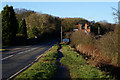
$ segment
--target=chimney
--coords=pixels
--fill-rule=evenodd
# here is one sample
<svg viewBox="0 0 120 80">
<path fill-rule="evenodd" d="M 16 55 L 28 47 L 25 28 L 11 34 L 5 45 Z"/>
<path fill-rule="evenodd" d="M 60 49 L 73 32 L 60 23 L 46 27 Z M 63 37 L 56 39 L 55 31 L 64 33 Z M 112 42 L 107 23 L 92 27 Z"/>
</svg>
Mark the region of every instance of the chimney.
<svg viewBox="0 0 120 80">
<path fill-rule="evenodd" d="M 81 30 L 81 26 L 82 25 L 78 24 L 78 30 Z"/>
<path fill-rule="evenodd" d="M 86 22 L 85 27 L 85 29 L 87 29 L 87 25 L 88 26 Z"/>
</svg>

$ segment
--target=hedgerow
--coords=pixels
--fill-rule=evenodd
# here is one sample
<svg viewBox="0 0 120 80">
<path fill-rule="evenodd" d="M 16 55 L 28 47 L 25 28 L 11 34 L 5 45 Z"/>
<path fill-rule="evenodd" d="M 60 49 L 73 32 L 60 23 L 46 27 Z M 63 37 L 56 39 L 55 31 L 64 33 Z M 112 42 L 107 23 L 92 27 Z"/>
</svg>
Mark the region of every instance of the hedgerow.
<svg viewBox="0 0 120 80">
<path fill-rule="evenodd" d="M 120 25 L 117 25 L 115 29 L 115 30 L 105 34 L 106 35 L 104 35 L 99 39 L 95 39 L 95 36 L 91 35 L 92 34 L 87 34 L 81 31 L 73 32 L 70 39 L 71 42 L 70 43 L 71 46 L 76 48 L 79 51 L 84 54 L 88 56 L 91 56 L 91 59 L 89 60 L 93 65 L 97 66 L 103 64 L 109 65 L 118 66 L 119 58 L 119 49 L 120 45 L 119 41 L 120 29 Z"/>
</svg>

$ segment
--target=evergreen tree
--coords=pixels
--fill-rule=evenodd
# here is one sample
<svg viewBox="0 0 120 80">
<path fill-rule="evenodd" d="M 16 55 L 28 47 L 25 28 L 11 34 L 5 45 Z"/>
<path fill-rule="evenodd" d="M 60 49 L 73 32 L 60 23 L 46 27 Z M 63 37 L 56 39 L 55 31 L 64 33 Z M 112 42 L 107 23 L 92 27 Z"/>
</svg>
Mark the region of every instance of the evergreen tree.
<svg viewBox="0 0 120 80">
<path fill-rule="evenodd" d="M 15 13 L 12 6 L 8 7 L 10 6 L 6 5 L 3 10 L 2 13 L 2 39 L 3 45 L 11 45 L 12 43 L 13 41 L 14 43 L 14 39 L 15 39 L 18 27 L 17 18 L 16 20 Z"/>
<path fill-rule="evenodd" d="M 0 48 L 2 45 L 2 16 L 0 11 Z"/>
<path fill-rule="evenodd" d="M 20 20 L 19 26 L 18 33 L 23 35 L 23 36 L 27 38 L 27 29 L 25 20 L 24 18 L 21 22 Z"/>
</svg>

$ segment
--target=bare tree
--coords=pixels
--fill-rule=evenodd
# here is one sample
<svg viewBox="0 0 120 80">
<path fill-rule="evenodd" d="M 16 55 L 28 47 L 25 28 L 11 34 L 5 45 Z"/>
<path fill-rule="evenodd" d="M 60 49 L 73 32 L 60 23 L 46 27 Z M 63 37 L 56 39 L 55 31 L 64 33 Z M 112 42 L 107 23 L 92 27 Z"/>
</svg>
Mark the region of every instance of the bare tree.
<svg viewBox="0 0 120 80">
<path fill-rule="evenodd" d="M 120 0 L 118 3 L 118 9 L 112 7 L 113 11 L 114 9 L 113 15 L 116 17 L 113 19 L 117 20 L 115 22 L 120 24 Z"/>
</svg>

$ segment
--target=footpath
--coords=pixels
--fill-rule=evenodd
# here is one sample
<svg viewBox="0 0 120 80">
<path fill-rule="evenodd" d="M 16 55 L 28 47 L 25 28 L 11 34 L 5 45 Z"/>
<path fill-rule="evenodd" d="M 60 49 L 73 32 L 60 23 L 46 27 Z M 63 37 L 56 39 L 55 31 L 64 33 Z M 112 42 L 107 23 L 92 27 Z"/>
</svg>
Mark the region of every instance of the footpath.
<svg viewBox="0 0 120 80">
<path fill-rule="evenodd" d="M 56 64 L 57 65 L 57 69 L 58 69 L 56 73 L 54 78 L 52 79 L 55 80 L 70 80 L 70 77 L 69 70 L 68 70 L 66 65 L 61 64 L 61 62 L 60 61 L 63 56 L 61 43 L 59 46 L 60 46 L 58 49 L 58 56 Z"/>
<path fill-rule="evenodd" d="M 103 79 L 105 80 L 107 79 L 112 80 L 109 74 L 105 72 L 100 70 L 100 69 L 90 65 L 91 64 L 88 64 L 85 58 L 79 53 L 73 50 L 69 45 L 61 44 L 58 43 L 56 44 L 50 48 L 50 50 L 42 55 L 39 60 L 27 69 L 15 77 L 14 80 L 19 80 L 17 79 L 22 80 L 99 80 Z"/>
</svg>

